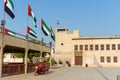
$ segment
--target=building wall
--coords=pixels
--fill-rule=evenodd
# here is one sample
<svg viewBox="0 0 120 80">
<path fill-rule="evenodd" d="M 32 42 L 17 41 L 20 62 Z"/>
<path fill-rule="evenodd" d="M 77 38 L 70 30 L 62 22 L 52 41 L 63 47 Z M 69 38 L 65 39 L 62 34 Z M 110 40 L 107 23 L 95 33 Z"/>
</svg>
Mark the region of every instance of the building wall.
<svg viewBox="0 0 120 80">
<path fill-rule="evenodd" d="M 67 60 L 71 62 L 71 56 L 73 51 L 71 50 L 73 50 L 71 46 L 73 45 L 72 42 L 72 38 L 75 37 L 79 37 L 80 35 L 78 30 L 77 30 L 70 34 L 71 33 L 69 33 L 67 28 L 58 28 L 60 29 L 56 29 L 56 40 L 55 44 L 56 42 L 55 47 L 56 45 L 55 52 L 57 54 L 54 54 L 54 59 L 55 57 L 57 62 L 59 62 L 59 60 L 62 60 L 64 62 Z"/>
<path fill-rule="evenodd" d="M 74 33 L 70 34 L 68 33 L 68 29 L 64 28 L 60 28 L 56 30 L 56 50 L 55 48 L 56 53 L 61 53 L 59 52 L 64 53 L 68 52 L 66 53 L 71 52 L 72 48 L 71 45 L 72 47 L 72 38 L 77 37 L 79 37 L 79 31 L 74 31 Z M 57 30 L 62 30 L 60 29 L 65 29 L 65 31 L 59 31 Z"/>
<path fill-rule="evenodd" d="M 86 40 L 83 39 L 76 41 L 77 40 L 73 41 L 73 42 L 74 45 L 78 45 L 78 50 L 76 51 L 82 51 L 83 53 L 83 65 L 81 66 L 85 66 L 85 64 L 89 64 L 87 65 L 89 66 L 93 67 L 91 66 L 104 67 L 113 67 L 120 66 L 120 50 L 118 50 L 118 46 L 120 43 L 119 44 L 120 40 L 120 39 L 109 39 L 111 38 L 103 39 L 104 38 L 98 39 L 92 39 L 94 38 Z M 95 50 L 95 45 L 98 45 L 99 46 L 99 50 Z M 115 45 L 115 47 L 117 49 L 113 50 L 112 49 L 112 45 Z M 104 62 L 101 62 L 100 59 L 102 57 L 104 57 Z M 112 61 L 115 60 L 112 58 L 117 57 L 117 62 Z M 88 50 L 85 50 L 85 45 L 88 45 Z M 101 50 L 101 45 L 104 45 L 104 50 Z M 107 62 L 107 57 L 110 57 L 110 62 Z M 80 45 L 84 46 L 83 47 L 83 50 L 80 50 Z M 109 48 L 109 50 L 105 49 L 107 48 L 106 45 L 109 45 L 110 50 Z M 94 46 L 93 47 L 92 51 L 91 49 L 90 51 L 90 45 Z"/>
<path fill-rule="evenodd" d="M 91 37 L 93 38 L 89 37 L 82 37 L 80 36 L 80 32 L 77 30 L 72 33 L 69 33 L 68 29 L 66 28 L 60 28 L 56 29 L 56 45 L 54 57 L 55 57 L 57 61 L 61 60 L 65 63 L 66 60 L 70 62 L 72 66 L 75 66 L 75 56 L 82 56 L 82 65 L 79 65 L 85 67 L 87 63 L 87 66 L 92 67 L 120 67 L 120 49 L 118 49 L 118 45 L 120 45 L 120 37 Z M 85 45 L 89 46 L 88 47 L 88 50 L 85 50 Z M 99 50 L 96 50 L 96 45 L 100 46 L 99 47 Z M 75 50 L 75 46 L 77 45 L 78 50 Z M 104 45 L 104 50 L 101 50 L 101 46 L 102 48 Z M 106 47 L 107 49 L 109 44 L 109 50 L 106 49 Z M 115 49 L 113 51 L 113 47 L 114 45 Z M 82 49 L 80 49 L 80 46 L 82 46 Z M 114 61 L 116 58 L 116 62 Z M 102 58 L 103 62 L 101 60 Z"/>
<path fill-rule="evenodd" d="M 3 62 L 6 63 L 23 63 L 23 58 L 15 58 L 13 54 L 15 53 L 7 53 L 3 55 L 5 56 L 4 57 Z"/>
</svg>

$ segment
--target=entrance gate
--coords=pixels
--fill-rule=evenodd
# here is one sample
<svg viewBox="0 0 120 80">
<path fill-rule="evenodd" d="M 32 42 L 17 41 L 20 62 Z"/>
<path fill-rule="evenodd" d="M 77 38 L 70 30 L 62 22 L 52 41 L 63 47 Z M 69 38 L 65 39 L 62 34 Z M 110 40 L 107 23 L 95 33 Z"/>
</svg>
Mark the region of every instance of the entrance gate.
<svg viewBox="0 0 120 80">
<path fill-rule="evenodd" d="M 78 65 L 82 66 L 82 52 L 80 51 L 75 51 L 75 65 Z"/>
</svg>

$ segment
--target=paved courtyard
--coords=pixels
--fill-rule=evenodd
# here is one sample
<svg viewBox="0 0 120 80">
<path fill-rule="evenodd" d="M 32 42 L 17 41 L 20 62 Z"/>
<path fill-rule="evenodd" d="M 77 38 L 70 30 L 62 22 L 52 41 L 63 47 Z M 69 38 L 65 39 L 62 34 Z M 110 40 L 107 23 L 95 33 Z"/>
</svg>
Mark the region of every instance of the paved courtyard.
<svg viewBox="0 0 120 80">
<path fill-rule="evenodd" d="M 6 77 L 0 78 L 0 80 L 117 80 L 117 75 L 120 75 L 120 68 L 90 68 L 74 67 L 55 67 L 53 68 L 49 71 L 49 72 L 44 75 L 40 75 L 34 76 L 34 73 L 30 73 L 26 75 L 22 74 L 21 75 L 17 75 Z"/>
</svg>

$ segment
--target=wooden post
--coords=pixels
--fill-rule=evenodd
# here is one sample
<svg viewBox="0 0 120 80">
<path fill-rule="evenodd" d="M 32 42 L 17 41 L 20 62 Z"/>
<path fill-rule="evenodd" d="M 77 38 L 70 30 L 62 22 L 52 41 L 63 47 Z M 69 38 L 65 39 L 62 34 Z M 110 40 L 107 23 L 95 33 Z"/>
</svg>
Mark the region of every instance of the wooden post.
<svg viewBox="0 0 120 80">
<path fill-rule="evenodd" d="M 24 61 L 25 67 L 25 74 L 27 74 L 27 59 L 28 53 L 28 49 L 26 49 L 25 52 L 25 57 Z"/>
</svg>

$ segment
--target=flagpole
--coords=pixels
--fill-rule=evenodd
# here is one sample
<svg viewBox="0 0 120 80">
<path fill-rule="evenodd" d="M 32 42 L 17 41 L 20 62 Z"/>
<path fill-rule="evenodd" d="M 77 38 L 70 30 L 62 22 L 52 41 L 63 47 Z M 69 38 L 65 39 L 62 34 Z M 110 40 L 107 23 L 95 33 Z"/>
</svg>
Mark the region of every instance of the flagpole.
<svg viewBox="0 0 120 80">
<path fill-rule="evenodd" d="M 27 74 L 27 62 L 28 50 L 28 33 L 26 29 L 27 34 L 26 35 L 26 44 L 25 55 L 24 60 L 25 70 L 25 74 Z M 27 16 L 27 26 L 28 28 L 29 20 L 29 16 Z"/>
<path fill-rule="evenodd" d="M 1 20 L 1 29 L 2 33 L 1 44 L 1 48 L 0 61 L 1 59 L 0 64 L 0 77 L 2 77 L 2 72 L 3 60 L 3 55 L 4 51 L 3 53 L 4 49 L 3 51 L 4 47 L 4 34 L 5 22 L 5 2 L 4 5 L 4 9 L 3 16 L 3 20 Z"/>
<path fill-rule="evenodd" d="M 3 14 L 4 12 L 3 16 L 3 20 L 5 20 L 5 3 L 4 5 L 4 10 Z"/>
<path fill-rule="evenodd" d="M 43 53 L 43 44 L 44 40 L 42 32 L 42 28 L 41 31 L 41 37 L 42 35 L 41 39 L 42 45 L 41 50 L 40 61 L 42 62 L 43 61 L 42 57 Z M 41 28 L 42 26 L 42 20 L 41 22 Z"/>
<path fill-rule="evenodd" d="M 0 61 L 0 77 L 2 77 L 2 72 L 3 60 L 3 55 L 4 51 L 3 53 L 4 45 L 4 32 L 5 20 L 1 20 L 2 33 L 1 48 Z"/>
<path fill-rule="evenodd" d="M 43 62 L 43 57 L 42 59 L 43 51 L 43 44 L 44 40 L 45 39 L 41 38 L 41 53 L 40 58 L 40 62 Z"/>
<path fill-rule="evenodd" d="M 50 46 L 50 68 L 51 70 L 52 62 L 51 64 L 52 56 L 52 49 L 51 51 L 52 47 L 52 40 L 51 36 L 52 32 L 52 28 L 51 26 L 50 37 L 50 44 L 49 42 Z"/>
<path fill-rule="evenodd" d="M 25 56 L 24 62 L 25 66 L 25 74 L 27 74 L 27 62 L 28 50 L 28 32 L 26 35 L 26 43 Z M 27 31 L 26 30 L 26 32 L 27 32 Z"/>
<path fill-rule="evenodd" d="M 25 74 L 27 74 L 27 62 L 28 50 L 28 34 L 26 34 L 26 43 L 25 56 L 24 62 L 25 68 Z"/>
<path fill-rule="evenodd" d="M 28 50 L 27 46 L 28 48 L 28 37 L 27 28 L 26 31 L 26 38 L 25 36 L 26 42 L 25 51 L 24 64 L 25 67 L 24 70 L 25 68 L 24 72 L 25 70 L 24 74 L 27 74 L 27 60 Z M 28 28 L 28 24 L 29 20 L 28 22 L 29 18 L 28 20 L 29 17 L 27 15 L 27 26 Z"/>
<path fill-rule="evenodd" d="M 27 13 L 27 27 L 29 23 L 29 17 Z"/>
<path fill-rule="evenodd" d="M 49 55 L 50 59 L 49 63 L 50 61 L 50 70 L 51 68 L 51 44 L 53 43 L 49 42 L 50 48 L 50 54 Z"/>
<path fill-rule="evenodd" d="M 0 61 L 0 77 L 2 77 L 2 72 L 3 60 L 3 55 L 4 51 L 3 53 L 4 49 L 3 51 L 4 47 L 4 33 L 5 21 L 5 2 L 4 5 L 4 9 L 3 16 L 3 20 L 1 20 L 1 29 L 2 33 L 1 38 L 1 48 Z"/>
<path fill-rule="evenodd" d="M 4 48 L 4 41 L 5 43 L 4 39 L 4 35 L 5 23 L 6 23 L 5 18 L 5 14 L 6 6 L 7 2 L 5 0 L 4 5 L 4 9 L 3 16 L 3 20 L 1 20 L 1 24 L 2 30 L 1 28 L 2 33 L 1 38 L 1 48 L 0 61 L 0 77 L 2 77 L 2 72 L 3 60 Z M 12 19 L 15 17 L 14 14 L 11 16 L 9 16 L 13 18 Z"/>
</svg>

